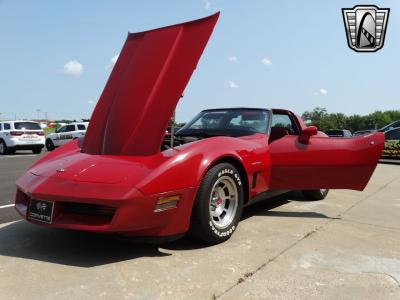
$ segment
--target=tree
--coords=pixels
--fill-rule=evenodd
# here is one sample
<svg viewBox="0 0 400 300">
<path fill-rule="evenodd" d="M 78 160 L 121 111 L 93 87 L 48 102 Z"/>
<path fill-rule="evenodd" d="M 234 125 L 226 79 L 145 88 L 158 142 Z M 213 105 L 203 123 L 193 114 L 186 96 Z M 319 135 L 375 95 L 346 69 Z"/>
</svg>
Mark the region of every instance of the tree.
<svg viewBox="0 0 400 300">
<path fill-rule="evenodd" d="M 353 132 L 359 130 L 374 129 L 378 129 L 394 121 L 400 120 L 400 110 L 380 111 L 376 111 L 370 114 L 364 116 L 356 115 L 358 114 L 347 116 L 342 113 L 328 113 L 326 109 L 321 107 L 317 107 L 310 111 L 305 111 L 301 117 L 305 120 L 311 120 L 312 124 L 317 126 L 320 130 L 325 131 L 332 129 L 347 129 Z"/>
</svg>

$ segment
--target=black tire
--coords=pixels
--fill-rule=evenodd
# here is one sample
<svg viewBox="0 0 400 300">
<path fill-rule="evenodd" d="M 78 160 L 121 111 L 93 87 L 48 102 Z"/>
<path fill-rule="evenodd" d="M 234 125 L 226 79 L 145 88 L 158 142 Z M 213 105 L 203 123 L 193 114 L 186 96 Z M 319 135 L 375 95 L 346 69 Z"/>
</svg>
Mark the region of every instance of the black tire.
<svg viewBox="0 0 400 300">
<path fill-rule="evenodd" d="M 217 244 L 228 240 L 236 229 L 240 220 L 242 212 L 244 195 L 242 183 L 239 173 L 235 167 L 228 163 L 221 163 L 211 168 L 204 177 L 197 193 L 192 213 L 190 227 L 190 235 L 200 241 L 212 244 Z M 223 219 L 217 221 L 218 217 L 211 217 L 211 211 L 213 207 L 216 214 L 218 208 L 223 213 L 219 216 Z M 218 195 L 217 190 L 218 188 L 220 193 L 224 193 L 224 200 L 219 196 L 215 201 L 215 195 Z M 226 225 L 216 224 L 223 221 L 226 217 Z M 228 184 L 232 192 L 232 195 L 228 188 Z M 211 193 L 215 194 L 211 199 Z M 231 213 L 228 209 L 232 209 Z"/>
<path fill-rule="evenodd" d="M 46 139 L 46 143 L 45 144 L 47 151 L 53 151 L 55 148 L 54 144 L 51 139 Z"/>
<path fill-rule="evenodd" d="M 0 145 L 1 143 L 0 150 L 0 155 L 7 155 L 9 153 L 9 149 L 7 148 L 6 143 L 2 140 L 0 140 Z"/>
<path fill-rule="evenodd" d="M 32 149 L 32 152 L 35 154 L 40 154 L 42 152 L 42 148 L 35 148 L 37 149 Z"/>
<path fill-rule="evenodd" d="M 319 189 L 315 190 L 306 190 L 302 191 L 303 195 L 308 199 L 306 200 L 316 201 L 325 199 L 329 191 L 329 189 Z"/>
</svg>

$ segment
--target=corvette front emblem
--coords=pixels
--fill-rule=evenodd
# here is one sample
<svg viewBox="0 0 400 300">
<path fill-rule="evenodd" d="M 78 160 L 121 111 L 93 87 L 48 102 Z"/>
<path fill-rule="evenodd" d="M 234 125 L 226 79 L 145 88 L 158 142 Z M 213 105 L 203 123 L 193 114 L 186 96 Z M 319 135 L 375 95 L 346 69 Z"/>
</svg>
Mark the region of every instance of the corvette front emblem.
<svg viewBox="0 0 400 300">
<path fill-rule="evenodd" d="M 381 9 L 373 5 L 358 5 L 351 8 L 343 8 L 342 11 L 344 23 L 345 26 L 348 45 L 351 49 L 357 52 L 375 52 L 382 48 L 384 44 L 386 30 L 390 9 L 386 8 Z"/>
</svg>

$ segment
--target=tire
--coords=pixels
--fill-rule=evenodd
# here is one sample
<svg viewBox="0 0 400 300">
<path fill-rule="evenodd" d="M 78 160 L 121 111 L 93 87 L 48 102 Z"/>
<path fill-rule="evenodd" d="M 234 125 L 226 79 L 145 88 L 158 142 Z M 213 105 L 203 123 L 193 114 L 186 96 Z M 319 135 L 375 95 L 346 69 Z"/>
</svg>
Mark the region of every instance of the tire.
<svg viewBox="0 0 400 300">
<path fill-rule="evenodd" d="M 0 140 L 0 155 L 7 155 L 9 153 L 9 149 L 7 148 L 6 143 L 2 140 Z"/>
<path fill-rule="evenodd" d="M 40 154 L 42 152 L 42 148 L 35 148 L 37 149 L 32 149 L 32 152 L 35 154 Z"/>
<path fill-rule="evenodd" d="M 46 139 L 46 143 L 45 144 L 47 151 L 51 151 L 55 149 L 54 143 L 53 143 L 51 139 Z"/>
<path fill-rule="evenodd" d="M 306 190 L 302 191 L 303 195 L 308 199 L 306 200 L 316 201 L 325 199 L 329 191 L 329 189 L 319 189 L 315 190 Z"/>
<path fill-rule="evenodd" d="M 190 235 L 200 241 L 210 244 L 217 244 L 228 240 L 236 229 L 240 220 L 242 212 L 244 195 L 242 183 L 239 173 L 235 167 L 228 163 L 222 163 L 213 167 L 207 172 L 202 181 L 198 190 L 193 208 L 190 226 Z"/>
</svg>

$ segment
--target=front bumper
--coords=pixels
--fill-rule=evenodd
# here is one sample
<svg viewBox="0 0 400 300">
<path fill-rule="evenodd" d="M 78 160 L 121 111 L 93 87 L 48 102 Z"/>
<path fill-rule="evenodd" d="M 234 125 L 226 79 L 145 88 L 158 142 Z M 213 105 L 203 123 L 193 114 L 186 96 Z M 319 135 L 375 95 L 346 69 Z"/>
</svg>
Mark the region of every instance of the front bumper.
<svg viewBox="0 0 400 300">
<path fill-rule="evenodd" d="M 115 233 L 132 236 L 161 237 L 181 234 L 188 231 L 193 200 L 197 189 L 193 187 L 180 190 L 151 195 L 144 195 L 136 189 L 122 185 L 104 184 L 83 182 L 79 183 L 71 181 L 60 180 L 49 177 L 45 178 L 27 173 L 17 181 L 16 210 L 22 217 L 30 222 L 50 227 L 89 231 L 101 233 Z M 30 199 L 50 201 L 54 202 L 53 222 L 49 224 L 29 219 L 28 210 Z M 179 194 L 180 199 L 176 208 L 163 211 L 156 212 L 155 208 L 159 199 Z"/>
</svg>

